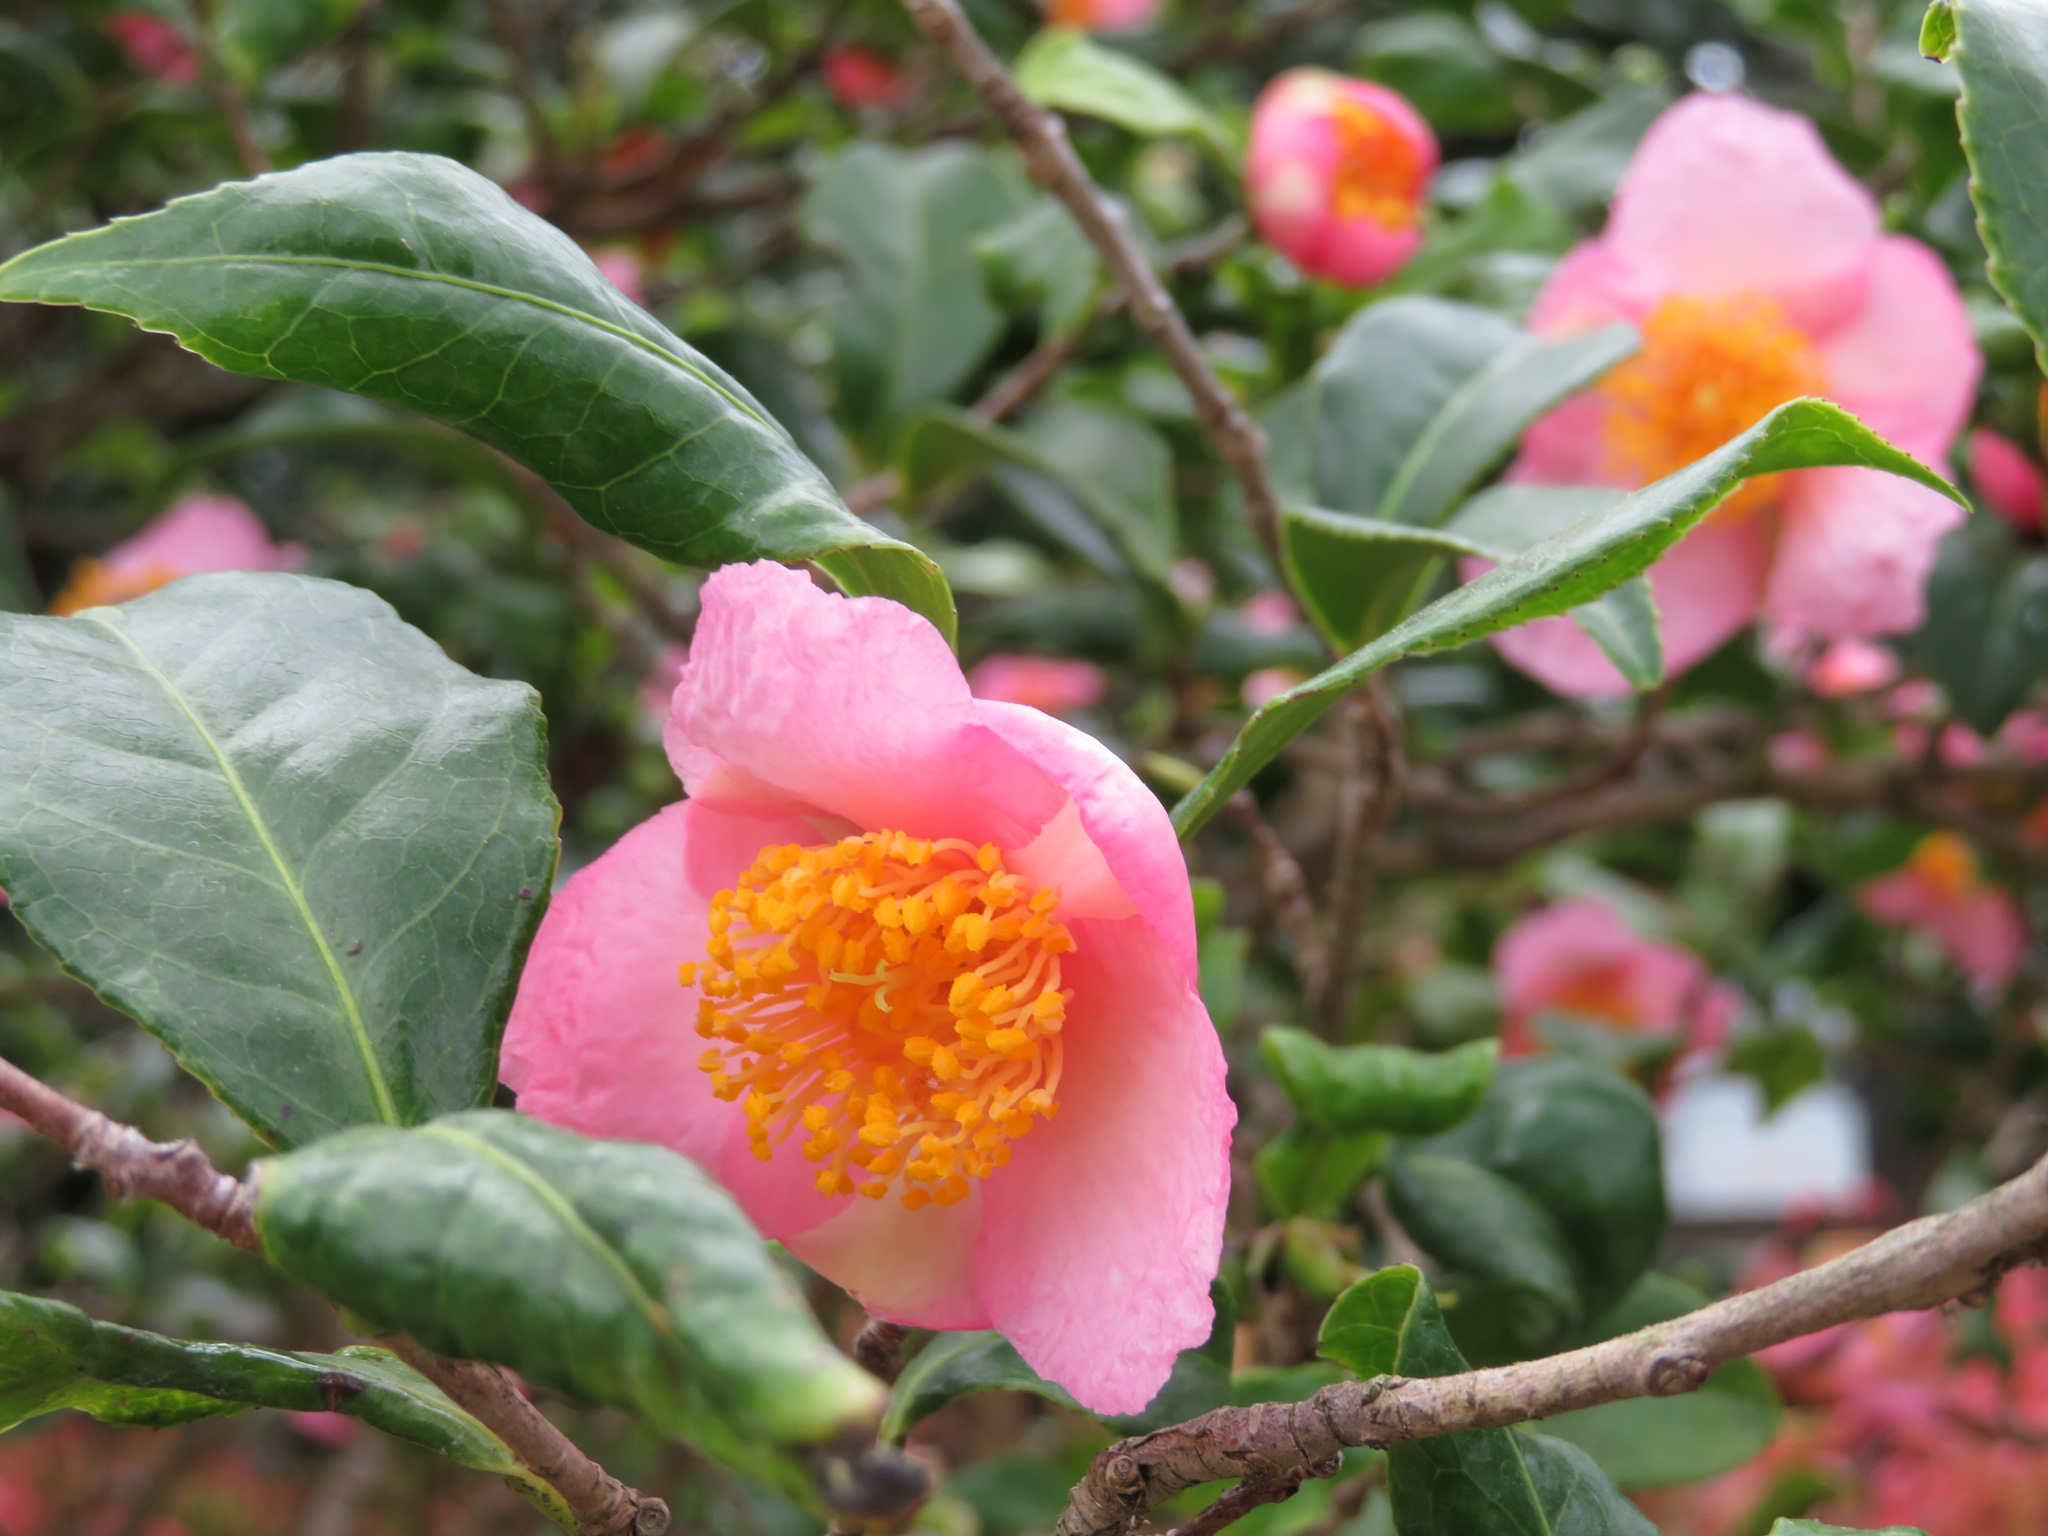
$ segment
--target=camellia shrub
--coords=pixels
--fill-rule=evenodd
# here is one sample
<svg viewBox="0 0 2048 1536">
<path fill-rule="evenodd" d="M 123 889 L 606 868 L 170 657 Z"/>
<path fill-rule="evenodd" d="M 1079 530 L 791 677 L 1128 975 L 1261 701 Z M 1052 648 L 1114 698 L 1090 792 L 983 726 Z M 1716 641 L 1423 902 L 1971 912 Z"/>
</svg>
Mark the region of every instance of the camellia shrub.
<svg viewBox="0 0 2048 1536">
<path fill-rule="evenodd" d="M 27 0 L 0 46 L 0 1536 L 525 1531 L 977 1536 L 1767 1536 L 1863 1529 L 2019 1536 L 2047 1518 L 2048 1068 L 2038 922 L 2048 855 L 2048 555 L 2042 554 L 2048 19 L 2016 0 L 1846 7 L 1497 3 L 1363 13 L 1337 5 L 755 0 L 727 7 L 522 0 Z"/>
</svg>

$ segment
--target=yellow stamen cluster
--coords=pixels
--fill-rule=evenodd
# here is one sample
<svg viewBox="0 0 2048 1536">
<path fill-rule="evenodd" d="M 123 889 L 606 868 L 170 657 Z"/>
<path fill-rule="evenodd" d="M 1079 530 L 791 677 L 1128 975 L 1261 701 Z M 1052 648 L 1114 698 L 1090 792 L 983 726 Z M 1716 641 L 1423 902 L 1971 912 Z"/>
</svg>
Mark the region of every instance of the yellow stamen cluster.
<svg viewBox="0 0 2048 1536">
<path fill-rule="evenodd" d="M 165 565 L 153 564 L 141 569 L 119 572 L 111 570 L 100 560 L 88 558 L 77 563 L 67 584 L 49 605 L 49 612 L 56 616 L 68 616 L 92 607 L 116 605 L 148 594 L 178 578 L 181 573 Z"/>
<path fill-rule="evenodd" d="M 1952 832 L 1937 832 L 1924 837 L 1912 851 L 1907 862 L 1908 867 L 1931 893 L 1945 900 L 1958 900 L 1974 891 L 1980 883 L 1978 863 L 1969 845 L 1961 836 Z"/>
<path fill-rule="evenodd" d="M 897 1187 L 906 1207 L 955 1203 L 1011 1156 L 1010 1143 L 1056 1112 L 1066 1003 L 1059 957 L 1074 948 L 1070 932 L 1056 921 L 1058 895 L 1005 870 L 999 849 L 955 839 L 929 841 L 886 830 L 819 846 L 773 845 L 710 908 L 706 961 L 683 963 L 679 980 L 699 992 L 697 1033 L 716 1042 L 698 1060 L 721 1100 L 742 1102 L 755 1155 L 764 1160 L 801 1126 L 803 1156 L 822 1165 L 816 1183 L 826 1193 L 880 1198 Z"/>
<path fill-rule="evenodd" d="M 1386 230 L 1404 230 L 1419 222 L 1426 172 L 1418 147 L 1392 122 L 1368 104 L 1337 93 L 1329 102 L 1336 154 L 1330 182 L 1332 210 L 1340 220 L 1366 218 Z"/>
<path fill-rule="evenodd" d="M 1641 326 L 1641 351 L 1608 374 L 1598 389 L 1610 404 L 1603 434 L 1607 470 L 1632 484 L 1657 481 L 1713 451 L 1789 400 L 1822 392 L 1825 379 L 1808 336 L 1790 324 L 1770 300 L 1747 295 L 1711 300 L 1680 296 L 1665 299 Z M 1756 509 L 1773 499 L 1772 476 L 1748 481 L 1721 505 L 1722 517 Z"/>
</svg>

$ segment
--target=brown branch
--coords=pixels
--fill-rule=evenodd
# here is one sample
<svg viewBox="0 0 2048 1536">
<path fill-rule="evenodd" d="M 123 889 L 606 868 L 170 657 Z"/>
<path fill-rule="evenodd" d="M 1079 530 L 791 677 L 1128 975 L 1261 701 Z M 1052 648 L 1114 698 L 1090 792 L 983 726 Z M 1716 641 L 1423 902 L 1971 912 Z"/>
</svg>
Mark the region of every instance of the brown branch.
<svg viewBox="0 0 2048 1536">
<path fill-rule="evenodd" d="M 0 1108 L 19 1116 L 34 1130 L 67 1149 L 79 1166 L 98 1171 L 115 1197 L 152 1199 L 170 1207 L 199 1226 L 251 1252 L 263 1253 L 253 1222 L 255 1188 L 216 1169 L 194 1140 L 161 1143 L 61 1094 L 10 1063 L 0 1059 Z M 668 1529 L 670 1515 L 663 1501 L 625 1487 L 582 1453 L 493 1367 L 481 1363 L 444 1360 L 404 1337 L 379 1341 L 431 1380 L 502 1440 L 523 1465 L 558 1491 L 578 1519 L 580 1536 L 657 1536 Z"/>
<path fill-rule="evenodd" d="M 1328 892 L 1329 930 L 1325 968 L 1319 992 L 1310 994 L 1311 1019 L 1326 1037 L 1335 1038 L 1341 1033 L 1355 970 L 1364 917 L 1371 898 L 1375 868 L 1371 848 L 1394 816 L 1405 788 L 1406 766 L 1399 719 L 1381 677 L 1376 676 L 1346 701 L 1340 738 L 1340 790 L 1334 861 Z"/>
<path fill-rule="evenodd" d="M 1267 822 L 1248 789 L 1232 795 L 1225 806 L 1251 838 L 1259 861 L 1264 891 L 1275 922 L 1293 949 L 1295 966 L 1305 995 L 1314 996 L 1320 990 L 1328 961 L 1302 870 L 1271 825 Z"/>
<path fill-rule="evenodd" d="M 955 0 L 903 0 L 919 27 L 970 83 L 1020 151 L 1029 175 L 1067 208 L 1108 267 L 1139 325 L 1164 355 L 1193 400 L 1201 425 L 1241 486 L 1247 518 L 1278 569 L 1278 504 L 1267 470 L 1265 436 L 1209 365 L 1186 321 L 1134 239 L 1122 211 L 1101 192 L 1074 151 L 1059 116 L 1031 101 L 975 30 Z"/>
<path fill-rule="evenodd" d="M 1290 1499 L 1308 1478 L 1332 1476 L 1342 1463 L 1334 1459 L 1279 1482 L 1243 1481 L 1229 1489 L 1194 1519 L 1170 1532 L 1168 1536 L 1213 1536 L 1256 1508 Z"/>
<path fill-rule="evenodd" d="M 1774 1344 L 1887 1312 L 1928 1308 L 1951 1300 L 1980 1305 L 2010 1269 L 2048 1257 L 2048 1158 L 2020 1177 L 1950 1213 L 1910 1222 L 1827 1264 L 1632 1334 L 1549 1358 L 1433 1379 L 1379 1378 L 1327 1387 L 1307 1401 L 1228 1408 L 1106 1448 L 1074 1491 L 1055 1536 L 1126 1536 L 1150 1509 L 1190 1487 L 1227 1478 L 1269 1483 L 1314 1474 L 1347 1447 L 1387 1445 L 1454 1432 L 1503 1427 L 1622 1399 L 1678 1395 L 1696 1389 L 1720 1366 Z"/>
</svg>

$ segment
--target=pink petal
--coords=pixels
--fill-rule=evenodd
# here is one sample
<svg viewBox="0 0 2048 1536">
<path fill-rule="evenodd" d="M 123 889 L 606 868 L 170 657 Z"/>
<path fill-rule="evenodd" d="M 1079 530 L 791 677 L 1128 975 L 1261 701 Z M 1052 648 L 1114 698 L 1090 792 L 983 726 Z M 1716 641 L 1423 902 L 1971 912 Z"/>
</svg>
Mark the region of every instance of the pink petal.
<svg viewBox="0 0 2048 1536">
<path fill-rule="evenodd" d="M 958 837 L 1013 847 L 1024 845 L 1058 812 L 1066 796 L 1037 768 L 982 723 L 957 661 L 936 628 L 904 606 L 878 597 L 848 598 L 820 591 L 804 574 L 768 562 L 721 567 L 704 585 L 702 612 L 665 735 L 672 759 L 692 796 L 753 800 L 776 794 L 790 810 L 809 806 L 867 830 L 896 829 L 918 837 Z"/>
<path fill-rule="evenodd" d="M 1706 298 L 1755 293 L 1774 299 L 1801 328 L 1820 329 L 1854 313 L 1862 302 L 1881 225 L 1874 199 L 1835 162 L 1810 119 L 1737 96 L 1695 93 L 1670 109 L 1650 128 L 1619 185 L 1604 242 L 1627 275 L 1634 301 L 1645 309 L 1674 293 Z"/>
<path fill-rule="evenodd" d="M 1866 425 L 1930 464 L 1940 465 L 1970 414 L 1983 364 L 1958 289 L 1943 263 L 1922 244 L 1902 237 L 1889 237 L 1877 243 L 1866 300 L 1848 320 L 1819 339 L 1829 397 L 1859 417 Z"/>
<path fill-rule="evenodd" d="M 1061 913 L 1117 918 L 1136 910 L 1157 931 L 1187 978 L 1196 977 L 1196 940 L 1192 899 L 1184 858 L 1166 808 L 1113 752 L 1085 733 L 1037 712 L 985 701 L 977 711 L 1015 747 L 1061 785 L 1078 807 L 1080 825 L 1122 893 L 1123 903 L 1100 902 L 1090 909 L 1076 908 L 1073 891 L 1063 891 Z M 1061 883 L 1074 877 L 1049 863 L 1044 883 Z M 1067 869 L 1077 868 L 1087 857 L 1078 848 L 1063 854 Z M 1011 868 L 1026 868 L 1013 854 Z"/>
<path fill-rule="evenodd" d="M 705 1043 L 694 1033 L 696 992 L 678 985 L 677 966 L 703 954 L 709 896 L 747 867 L 764 844 L 810 836 L 802 824 L 745 818 L 685 802 L 661 810 L 572 877 L 555 895 L 530 952 L 506 1030 L 501 1077 L 518 1095 L 521 1112 L 589 1135 L 654 1142 L 684 1153 L 714 1172 L 726 1141 L 741 1123 L 737 1106 L 716 1101 L 697 1061 Z"/>
<path fill-rule="evenodd" d="M 1675 676 L 1713 653 L 1755 619 L 1764 580 L 1768 548 L 1758 518 L 1710 518 L 1683 538 L 1648 574 L 1660 619 L 1667 673 Z M 1572 618 L 1561 616 L 1536 621 L 1492 637 L 1504 660 L 1567 698 L 1621 697 L 1631 691 L 1627 682 Z M 1481 562 L 1464 561 L 1466 580 L 1479 572 Z"/>
<path fill-rule="evenodd" d="M 893 1197 L 838 1202 L 830 1219 L 784 1241 L 795 1255 L 848 1290 L 872 1316 L 912 1326 L 949 1330 L 974 1330 L 994 1324 L 979 1289 L 977 1253 L 985 1208 L 984 1190 L 977 1186 L 966 1199 L 948 1208 L 932 1204 L 911 1212 Z M 795 1160 L 779 1153 L 777 1163 Z M 803 1163 L 807 1178 L 814 1165 Z"/>
<path fill-rule="evenodd" d="M 2028 942 L 2026 924 L 2011 894 L 2000 888 L 1987 886 L 1977 889 L 1953 907 L 1940 913 L 1932 930 L 1958 970 L 1981 987 L 1995 991 L 2003 988 L 2019 970 Z"/>
<path fill-rule="evenodd" d="M 1608 467 L 1603 433 L 1610 404 L 1596 391 L 1588 390 L 1572 397 L 1535 420 L 1524 433 L 1519 454 L 1503 478 L 1516 483 L 1591 485 L 1616 482 Z"/>
<path fill-rule="evenodd" d="M 1891 650 L 1864 640 L 1846 639 L 1829 645 L 1806 672 L 1806 682 L 1820 697 L 1841 698 L 1886 687 L 1898 679 L 1901 669 L 1898 658 Z"/>
<path fill-rule="evenodd" d="M 230 570 L 266 571 L 298 568 L 305 558 L 302 546 L 275 543 L 257 515 L 242 502 L 233 498 L 194 494 L 181 498 L 137 533 L 109 550 L 102 563 L 110 573 L 121 575 L 168 571 L 178 576 Z"/>
<path fill-rule="evenodd" d="M 2048 500 L 2048 478 L 2017 444 L 1990 429 L 1980 428 L 1970 432 L 1968 458 L 1971 477 L 1981 498 L 2020 533 L 2037 535 L 2042 531 L 2044 502 Z"/>
<path fill-rule="evenodd" d="M 1530 310 L 1527 328 L 1541 336 L 1565 336 L 1578 334 L 1618 320 L 1639 321 L 1648 311 L 1632 283 L 1629 270 L 1603 240 L 1584 241 L 1565 255 L 1546 278 Z"/>
<path fill-rule="evenodd" d="M 1492 966 L 1506 1012 L 1525 1015 L 1547 1005 L 1584 968 L 1621 961 L 1640 940 L 1607 902 L 1584 896 L 1568 898 L 1527 913 L 1504 931 L 1495 945 Z"/>
<path fill-rule="evenodd" d="M 1960 521 L 1964 512 L 1937 491 L 1879 471 L 1856 468 L 1828 468 L 1799 471 L 1784 495 L 1781 532 L 1765 596 L 1765 611 L 1774 622 L 1797 627 L 1824 638 L 1864 637 L 1909 632 L 1918 627 L 1924 614 L 1923 591 L 1941 536 Z"/>
<path fill-rule="evenodd" d="M 1016 1143 L 1014 1162 L 985 1184 L 984 1224 L 979 1253 L 982 1292 L 996 1325 L 1040 1374 L 1061 1383 L 1085 1406 L 1101 1412 L 1137 1412 L 1163 1385 L 1180 1350 L 1202 1344 L 1214 1323 L 1208 1285 L 1217 1268 L 1230 1181 L 1229 1142 L 1236 1111 L 1223 1087 L 1224 1062 L 1214 1029 L 1180 966 L 1141 919 L 1077 924 L 1072 974 L 1077 1002 L 1063 1035 L 1066 1052 L 1059 1116 Z"/>
</svg>

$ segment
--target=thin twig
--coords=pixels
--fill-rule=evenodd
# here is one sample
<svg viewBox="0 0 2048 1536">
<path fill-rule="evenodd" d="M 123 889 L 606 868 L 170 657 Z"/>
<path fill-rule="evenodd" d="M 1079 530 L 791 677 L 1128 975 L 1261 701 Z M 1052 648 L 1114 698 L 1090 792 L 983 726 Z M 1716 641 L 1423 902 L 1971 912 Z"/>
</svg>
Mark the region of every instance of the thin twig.
<svg viewBox="0 0 2048 1536">
<path fill-rule="evenodd" d="M 78 1165 L 98 1171 L 115 1197 L 155 1199 L 224 1239 L 258 1254 L 263 1251 L 254 1226 L 255 1187 L 219 1171 L 194 1140 L 160 1143 L 60 1093 L 4 1060 L 0 1060 L 0 1106 L 70 1152 Z M 494 1433 L 529 1470 L 556 1489 L 578 1519 L 581 1536 L 657 1536 L 669 1527 L 666 1504 L 624 1486 L 581 1452 L 491 1365 L 444 1360 L 404 1337 L 380 1341 L 422 1373 Z"/>
<path fill-rule="evenodd" d="M 1952 1300 L 1982 1305 L 2005 1272 L 2048 1255 L 2048 1158 L 2020 1177 L 1950 1213 L 1910 1222 L 1827 1264 L 1632 1334 L 1553 1357 L 1433 1379 L 1383 1377 L 1325 1388 L 1308 1401 L 1228 1408 L 1106 1448 L 1073 1492 L 1055 1536 L 1125 1536 L 1150 1509 L 1190 1487 L 1226 1478 L 1275 1483 L 1297 1475 L 1310 1476 L 1349 1446 L 1382 1446 L 1455 1432 L 1503 1427 L 1627 1398 L 1679 1395 L 1696 1389 L 1720 1366 L 1771 1345 L 1888 1312 L 1931 1307 Z"/>
<path fill-rule="evenodd" d="M 1006 68 L 980 37 L 955 0 L 903 0 L 919 27 L 970 83 L 1020 151 L 1029 175 L 1068 209 L 1109 269 L 1138 323 L 1164 355 L 1193 400 L 1200 423 L 1241 486 L 1247 518 L 1276 565 L 1280 564 L 1277 501 L 1267 470 L 1264 434 L 1210 366 L 1186 321 L 1134 239 L 1122 211 L 1101 192 L 1070 145 L 1062 119 L 1025 97 Z"/>
<path fill-rule="evenodd" d="M 1240 791 L 1229 799 L 1226 808 L 1250 836 L 1259 861 L 1265 895 L 1275 923 L 1293 950 L 1294 963 L 1306 996 L 1318 995 L 1326 969 L 1327 959 L 1302 870 L 1264 815 L 1249 791 Z"/>
<path fill-rule="evenodd" d="M 1229 1489 L 1192 1520 L 1170 1532 L 1168 1536 L 1213 1536 L 1256 1508 L 1290 1499 L 1308 1478 L 1333 1475 L 1342 1462 L 1338 1461 L 1277 1482 L 1246 1480 Z"/>
<path fill-rule="evenodd" d="M 1349 1000 L 1365 914 L 1371 899 L 1374 871 L 1371 848 L 1393 818 L 1405 789 L 1406 765 L 1399 718 L 1378 675 L 1349 698 L 1341 721 L 1339 815 L 1328 901 L 1329 925 L 1325 970 L 1319 992 L 1310 994 L 1311 1019 L 1326 1037 L 1335 1038 L 1341 1033 Z"/>
</svg>

